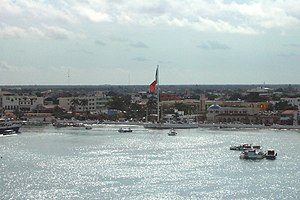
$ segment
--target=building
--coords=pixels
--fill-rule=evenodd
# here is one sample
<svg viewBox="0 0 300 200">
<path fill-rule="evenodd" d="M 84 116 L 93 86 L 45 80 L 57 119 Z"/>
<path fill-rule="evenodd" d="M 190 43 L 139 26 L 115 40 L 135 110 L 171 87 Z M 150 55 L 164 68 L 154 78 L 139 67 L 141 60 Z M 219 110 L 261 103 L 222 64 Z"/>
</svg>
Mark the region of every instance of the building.
<svg viewBox="0 0 300 200">
<path fill-rule="evenodd" d="M 299 109 L 297 110 L 300 111 L 300 98 L 299 97 L 297 98 L 281 98 L 281 101 L 286 101 L 289 105 L 294 106 L 295 106 Z"/>
<path fill-rule="evenodd" d="M 95 95 L 91 96 L 70 97 L 62 97 L 58 98 L 59 102 L 59 106 L 68 111 L 77 112 L 85 112 L 98 113 L 102 113 L 107 112 L 107 108 L 106 106 L 109 100 L 109 98 L 102 92 L 97 92 Z"/>
<path fill-rule="evenodd" d="M 173 93 L 161 93 L 160 96 L 160 101 L 177 101 L 181 100 L 181 98 L 175 94 Z"/>
<path fill-rule="evenodd" d="M 256 115 L 260 114 L 259 113 L 259 108 L 257 107 L 221 107 L 221 106 L 217 104 L 212 104 L 214 105 L 209 106 L 207 110 L 207 114 L 206 118 L 208 122 L 212 122 L 217 123 L 221 122 L 226 123 L 234 123 L 238 122 L 245 123 L 257 123 Z"/>
<path fill-rule="evenodd" d="M 52 115 L 51 113 L 25 113 L 24 116 L 28 122 L 37 123 L 37 122 L 41 122 L 45 123 L 46 122 L 50 123 L 51 122 L 55 119 Z"/>
<path fill-rule="evenodd" d="M 1 92 L 0 95 L 0 107 L 2 108 L 1 113 L 12 112 L 29 112 L 34 110 L 37 106 L 42 105 L 43 105 L 44 98 L 42 97 L 38 97 L 34 95 L 29 95 L 31 96 L 25 95 L 20 95 L 7 92 Z"/>
<path fill-rule="evenodd" d="M 248 94 L 255 93 L 253 94 L 258 94 L 260 96 L 264 97 L 268 97 L 272 95 L 273 91 L 274 90 L 269 88 L 262 86 L 260 87 L 259 87 L 248 90 L 247 91 Z"/>
<path fill-rule="evenodd" d="M 296 110 L 286 110 L 281 113 L 280 120 L 280 124 L 285 125 L 298 125 L 298 111 Z"/>
</svg>

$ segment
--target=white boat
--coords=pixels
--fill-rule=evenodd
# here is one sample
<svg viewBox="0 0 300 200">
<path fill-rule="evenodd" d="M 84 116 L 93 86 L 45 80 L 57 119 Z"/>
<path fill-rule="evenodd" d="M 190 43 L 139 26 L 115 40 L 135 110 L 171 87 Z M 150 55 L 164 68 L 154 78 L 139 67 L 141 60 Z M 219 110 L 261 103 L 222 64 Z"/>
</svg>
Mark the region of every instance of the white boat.
<svg viewBox="0 0 300 200">
<path fill-rule="evenodd" d="M 168 135 L 171 136 L 176 136 L 177 135 L 177 131 L 176 133 L 175 129 L 172 128 L 169 132 Z"/>
<path fill-rule="evenodd" d="M 86 124 L 85 129 L 88 130 L 92 129 L 92 126 L 91 125 L 87 125 Z"/>
<path fill-rule="evenodd" d="M 265 158 L 268 159 L 272 160 L 276 159 L 277 155 L 276 151 L 273 149 L 268 149 L 265 153 Z"/>
<path fill-rule="evenodd" d="M 241 152 L 240 157 L 240 159 L 261 159 L 265 158 L 265 155 L 263 151 L 255 149 L 250 149 L 252 150 L 248 150 Z"/>
<path fill-rule="evenodd" d="M 8 121 L 2 122 L 1 120 L 0 125 L 0 134 L 6 135 L 9 133 L 7 132 L 11 132 L 11 131 L 15 133 L 18 133 L 21 126 L 22 126 L 21 124 L 17 124 L 10 121 Z M 5 133 L 6 131 L 7 133 Z"/>
<path fill-rule="evenodd" d="M 251 144 L 245 143 L 243 143 L 239 145 L 234 145 L 230 147 L 230 150 L 236 150 L 241 151 L 242 150 L 246 150 L 246 148 L 250 148 L 249 149 L 251 148 Z"/>
<path fill-rule="evenodd" d="M 121 128 L 117 131 L 120 132 L 132 132 L 132 129 L 128 128 Z"/>
</svg>

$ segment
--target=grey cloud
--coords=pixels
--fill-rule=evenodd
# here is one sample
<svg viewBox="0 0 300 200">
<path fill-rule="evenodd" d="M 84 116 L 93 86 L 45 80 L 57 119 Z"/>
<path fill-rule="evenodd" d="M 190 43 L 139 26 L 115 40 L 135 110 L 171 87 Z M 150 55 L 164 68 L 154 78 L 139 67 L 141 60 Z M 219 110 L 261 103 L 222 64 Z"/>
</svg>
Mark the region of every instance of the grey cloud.
<svg viewBox="0 0 300 200">
<path fill-rule="evenodd" d="M 197 47 L 202 49 L 205 50 L 227 50 L 231 48 L 227 45 L 222 43 L 220 43 L 216 41 L 206 41 L 208 42 L 204 42 L 197 46 Z"/>
<path fill-rule="evenodd" d="M 150 14 L 159 15 L 163 14 L 167 12 L 169 7 L 170 7 L 166 1 L 162 1 L 155 3 L 151 2 L 150 4 L 148 1 L 148 5 L 145 5 L 145 4 L 140 7 L 140 12 L 142 13 L 146 13 Z"/>
<path fill-rule="evenodd" d="M 15 71 L 15 67 L 12 66 L 3 61 L 0 61 L 0 72 L 2 72 Z"/>
<path fill-rule="evenodd" d="M 96 44 L 99 46 L 106 46 L 106 43 L 102 42 L 104 41 L 96 40 L 95 43 Z"/>
<path fill-rule="evenodd" d="M 137 43 L 132 44 L 129 46 L 136 48 L 149 48 L 145 43 L 141 42 L 137 42 Z"/>
</svg>

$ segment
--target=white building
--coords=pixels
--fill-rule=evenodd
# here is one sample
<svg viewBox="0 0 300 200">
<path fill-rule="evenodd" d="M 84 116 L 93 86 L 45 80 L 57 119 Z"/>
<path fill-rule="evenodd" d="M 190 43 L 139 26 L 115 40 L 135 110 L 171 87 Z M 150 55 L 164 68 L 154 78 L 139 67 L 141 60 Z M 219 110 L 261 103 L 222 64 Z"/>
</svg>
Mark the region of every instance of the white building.
<svg viewBox="0 0 300 200">
<path fill-rule="evenodd" d="M 273 89 L 268 88 L 263 86 L 255 88 L 248 90 L 247 89 L 247 93 L 256 93 L 260 95 L 258 96 L 269 96 L 273 93 Z"/>
<path fill-rule="evenodd" d="M 243 121 L 247 117 L 253 116 L 259 113 L 259 108 L 252 106 L 254 107 L 222 107 L 216 104 L 212 104 L 207 110 L 207 114 L 206 117 L 208 122 L 231 121 L 229 122 L 239 122 Z"/>
<path fill-rule="evenodd" d="M 0 107 L 2 108 L 2 112 L 0 113 L 9 112 L 20 111 L 25 112 L 29 112 L 36 108 L 39 105 L 43 105 L 44 98 L 43 97 L 31 96 L 22 95 L 14 94 L 7 92 L 1 92 L 0 95 Z"/>
<path fill-rule="evenodd" d="M 298 107 L 298 111 L 300 111 L 300 98 L 299 97 L 297 98 L 281 98 L 281 101 L 285 101 L 288 102 L 289 105 L 293 106 L 297 106 Z"/>
<path fill-rule="evenodd" d="M 97 92 L 94 96 L 90 96 L 70 97 L 64 97 L 58 98 L 59 102 L 59 106 L 63 108 L 68 111 L 84 112 L 99 113 L 103 113 L 107 111 L 107 110 L 106 106 L 109 100 L 109 98 L 102 92 Z"/>
</svg>

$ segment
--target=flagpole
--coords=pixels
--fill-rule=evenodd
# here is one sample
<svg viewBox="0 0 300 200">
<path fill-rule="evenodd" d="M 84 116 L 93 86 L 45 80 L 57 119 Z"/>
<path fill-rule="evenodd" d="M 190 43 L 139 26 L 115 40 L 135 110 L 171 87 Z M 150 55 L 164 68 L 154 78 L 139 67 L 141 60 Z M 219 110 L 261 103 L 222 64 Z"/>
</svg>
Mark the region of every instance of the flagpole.
<svg viewBox="0 0 300 200">
<path fill-rule="evenodd" d="M 157 89 L 157 121 L 159 124 L 160 119 L 159 104 L 159 94 L 160 90 L 159 86 L 158 73 L 159 65 L 157 65 L 156 73 L 156 77 Z"/>
</svg>

